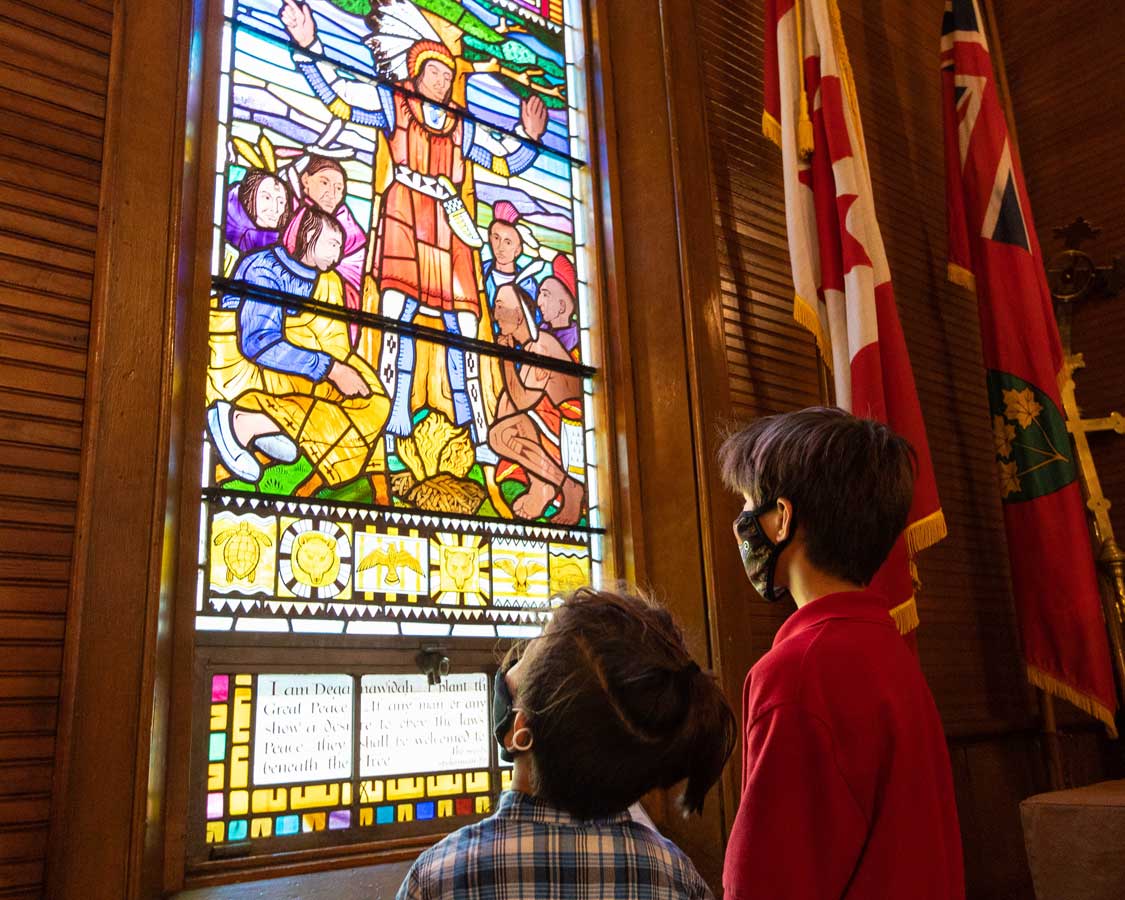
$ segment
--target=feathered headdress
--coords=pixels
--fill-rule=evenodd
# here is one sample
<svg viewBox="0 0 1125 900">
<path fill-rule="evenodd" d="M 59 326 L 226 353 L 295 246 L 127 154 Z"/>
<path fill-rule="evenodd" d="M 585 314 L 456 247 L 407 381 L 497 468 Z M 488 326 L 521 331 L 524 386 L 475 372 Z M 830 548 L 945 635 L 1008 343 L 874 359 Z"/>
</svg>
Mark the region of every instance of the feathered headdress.
<svg viewBox="0 0 1125 900">
<path fill-rule="evenodd" d="M 511 202 L 501 198 L 493 205 L 493 216 L 494 220 L 514 227 L 518 233 L 524 246 L 524 250 L 532 255 L 536 255 L 540 249 L 539 242 L 530 228 L 525 223 L 517 207 Z M 488 236 L 486 227 L 480 229 L 483 240 L 487 240 Z"/>
<path fill-rule="evenodd" d="M 438 59 L 455 69 L 453 56 L 429 21 L 415 5 L 404 0 L 392 0 L 375 7 L 366 20 L 373 31 L 365 40 L 374 58 L 376 67 L 381 75 L 398 80 L 415 77 L 421 65 L 429 59 Z M 417 50 L 419 44 L 431 45 Z"/>
<path fill-rule="evenodd" d="M 239 157 L 253 168 L 260 169 L 276 174 L 278 168 L 276 156 L 272 143 L 266 135 L 262 134 L 256 147 L 241 137 L 234 137 L 232 143 Z"/>
</svg>

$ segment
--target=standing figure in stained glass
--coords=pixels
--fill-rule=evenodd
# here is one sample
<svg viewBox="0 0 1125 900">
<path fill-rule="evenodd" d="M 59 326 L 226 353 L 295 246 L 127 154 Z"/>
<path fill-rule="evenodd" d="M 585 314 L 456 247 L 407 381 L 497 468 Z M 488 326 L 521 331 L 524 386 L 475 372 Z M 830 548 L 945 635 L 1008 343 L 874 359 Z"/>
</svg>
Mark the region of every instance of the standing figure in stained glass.
<svg viewBox="0 0 1125 900">
<path fill-rule="evenodd" d="M 575 360 L 579 360 L 579 329 L 575 315 L 576 310 L 577 282 L 575 268 L 569 257 L 559 253 L 552 261 L 552 273 L 543 281 L 538 294 L 538 307 L 543 323 L 543 328 L 555 337 Z"/>
<path fill-rule="evenodd" d="M 491 308 L 494 304 L 497 292 L 502 285 L 517 283 L 534 301 L 540 287 L 534 276 L 544 267 L 541 259 L 529 260 L 525 251 L 543 253 L 533 234 L 523 222 L 515 205 L 508 200 L 498 200 L 493 207 L 493 219 L 487 230 L 487 245 L 491 257 L 483 262 L 482 271 L 486 297 Z"/>
<path fill-rule="evenodd" d="M 344 201 L 347 185 L 347 175 L 341 163 L 335 159 L 317 154 L 311 154 L 297 160 L 287 170 L 288 177 L 299 186 L 299 198 L 294 201 L 294 216 L 284 233 L 283 241 L 288 251 L 293 254 L 296 238 L 297 213 L 303 208 L 314 207 L 334 217 L 340 225 L 344 235 L 341 260 L 334 270 L 343 281 L 345 307 L 357 311 L 361 305 L 361 293 L 367 236 Z M 359 330 L 352 328 L 353 343 Z"/>
<path fill-rule="evenodd" d="M 311 464 L 313 472 L 295 493 L 306 497 L 325 485 L 332 487 L 368 476 L 377 502 L 388 502 L 384 457 L 380 436 L 390 405 L 373 370 L 352 351 L 347 324 L 340 319 L 284 306 L 275 300 L 231 294 L 221 298 L 221 311 L 233 311 L 232 334 L 215 333 L 216 317 L 212 316 L 210 395 L 217 398 L 208 409 L 207 428 L 224 466 L 235 478 L 255 484 L 263 474 L 256 451 L 280 463 L 292 463 L 303 453 Z M 292 253 L 284 246 L 269 247 L 245 257 L 234 275 L 237 281 L 279 293 L 309 298 L 316 288 L 323 302 L 342 307 L 344 288 L 334 269 L 340 259 L 346 236 L 337 219 L 309 206 L 297 215 Z"/>
<path fill-rule="evenodd" d="M 349 78 L 325 60 L 310 8 L 293 0 L 286 0 L 279 14 L 295 45 L 293 61 L 314 92 L 336 118 L 380 129 L 386 141 L 379 141 L 389 182 L 379 200 L 375 221 L 376 242 L 369 272 L 379 314 L 410 324 L 420 315 L 425 325 L 468 337 L 480 338 L 482 310 L 475 251 L 482 244 L 462 193 L 470 162 L 505 177 L 527 170 L 539 155 L 535 144 L 547 128 L 548 113 L 543 101 L 535 95 L 522 100 L 517 135 L 501 136 L 465 117 L 452 96 L 458 61 L 431 24 L 411 3 L 384 4 L 371 19 L 380 29 L 367 38 L 376 58 L 399 80 L 395 87 Z M 444 378 L 426 377 L 420 391 L 415 390 L 415 339 L 388 331 L 383 338 L 378 371 L 393 405 L 386 433 L 403 438 L 413 431 L 413 413 L 424 407 L 444 413 L 458 426 L 468 426 L 481 462 L 495 462 L 486 442 L 488 420 L 477 355 L 452 347 L 446 349 Z"/>
<path fill-rule="evenodd" d="M 496 420 L 489 431 L 489 443 L 500 458 L 523 468 L 528 477 L 529 489 L 514 501 L 512 508 L 517 516 L 527 519 L 539 518 L 553 500 L 558 500 L 553 520 L 562 524 L 575 524 L 581 519 L 584 496 L 584 442 L 582 386 L 579 376 L 506 359 L 503 364 L 504 389 L 499 401 Z M 505 285 L 496 293 L 495 316 L 500 331 L 498 345 L 570 362 L 571 357 L 556 337 L 535 325 L 529 297 L 514 285 Z"/>
</svg>

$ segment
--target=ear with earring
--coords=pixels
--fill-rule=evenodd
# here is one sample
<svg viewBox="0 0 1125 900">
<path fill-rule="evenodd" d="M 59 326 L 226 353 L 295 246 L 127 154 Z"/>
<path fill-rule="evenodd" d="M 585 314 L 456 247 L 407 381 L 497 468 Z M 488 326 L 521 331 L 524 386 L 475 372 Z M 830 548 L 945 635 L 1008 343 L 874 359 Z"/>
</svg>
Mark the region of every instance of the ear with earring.
<svg viewBox="0 0 1125 900">
<path fill-rule="evenodd" d="M 512 746 L 508 749 L 518 752 L 526 752 L 532 749 L 534 741 L 533 736 L 529 727 L 523 726 L 512 733 Z"/>
</svg>

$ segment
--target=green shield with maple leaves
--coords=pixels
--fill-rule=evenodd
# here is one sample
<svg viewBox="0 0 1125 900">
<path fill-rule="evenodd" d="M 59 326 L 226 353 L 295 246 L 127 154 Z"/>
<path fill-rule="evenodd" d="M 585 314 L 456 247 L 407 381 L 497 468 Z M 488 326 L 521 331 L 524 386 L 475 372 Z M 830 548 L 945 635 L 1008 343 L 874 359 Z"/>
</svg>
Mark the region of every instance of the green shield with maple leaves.
<svg viewBox="0 0 1125 900">
<path fill-rule="evenodd" d="M 1061 412 L 1051 397 L 1034 385 L 1012 374 L 996 370 L 989 370 L 987 380 L 994 441 L 1002 499 L 1007 503 L 1032 500 L 1058 490 L 1072 483 L 1077 475 L 1071 441 Z"/>
</svg>

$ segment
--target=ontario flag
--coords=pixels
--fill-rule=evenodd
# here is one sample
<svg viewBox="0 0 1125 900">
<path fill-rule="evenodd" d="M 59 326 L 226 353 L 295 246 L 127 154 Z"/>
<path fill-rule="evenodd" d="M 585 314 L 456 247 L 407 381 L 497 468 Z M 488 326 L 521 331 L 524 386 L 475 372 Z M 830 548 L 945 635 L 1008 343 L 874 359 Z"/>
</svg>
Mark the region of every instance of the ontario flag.
<svg viewBox="0 0 1125 900">
<path fill-rule="evenodd" d="M 976 293 L 1000 488 L 1005 518 L 1013 586 L 1029 680 L 1038 687 L 1072 703 L 1101 720 L 1113 735 L 1116 698 L 1108 645 L 1086 516 L 1072 447 L 1062 413 L 1058 379 L 1063 373 L 1064 358 L 1021 169 L 999 98 L 990 54 L 976 0 L 953 0 L 945 4 L 941 46 L 949 239 L 949 278 Z"/>
<path fill-rule="evenodd" d="M 833 377 L 837 405 L 857 415 L 885 422 L 911 442 L 918 456 L 915 491 L 907 528 L 871 586 L 889 599 L 891 613 L 904 635 L 919 624 L 914 594 L 913 556 L 946 535 L 927 438 L 891 283 L 891 277 L 877 220 L 854 82 L 849 65 L 835 0 L 766 0 L 763 133 L 781 147 L 789 250 L 795 291 L 794 316 L 812 334 Z"/>
</svg>

